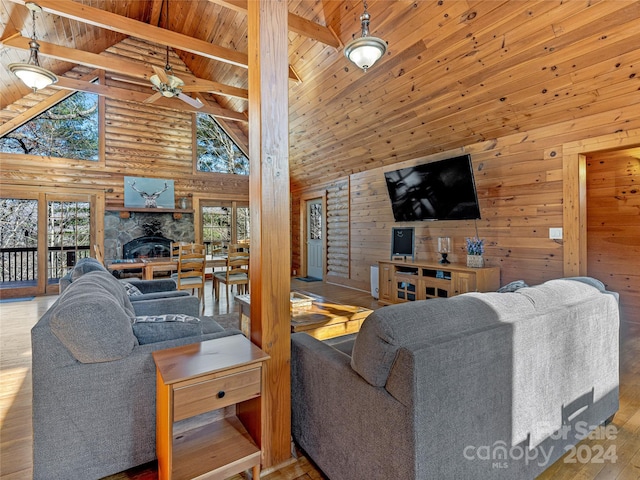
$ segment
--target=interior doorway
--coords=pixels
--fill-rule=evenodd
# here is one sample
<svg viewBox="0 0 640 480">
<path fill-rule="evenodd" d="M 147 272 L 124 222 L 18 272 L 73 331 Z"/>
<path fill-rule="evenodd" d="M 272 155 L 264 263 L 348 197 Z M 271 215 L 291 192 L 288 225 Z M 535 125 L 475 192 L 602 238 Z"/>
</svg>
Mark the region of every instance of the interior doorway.
<svg viewBox="0 0 640 480">
<path fill-rule="evenodd" d="M 589 153 L 585 154 L 586 160 L 587 247 L 587 274 L 604 282 L 608 289 L 620 293 L 621 318 L 627 322 L 640 323 L 640 292 L 638 288 L 640 281 L 640 215 L 640 147 Z"/>
<path fill-rule="evenodd" d="M 325 225 L 323 207 L 323 202 L 321 198 L 317 198 L 306 201 L 306 205 L 306 268 L 307 276 L 315 278 L 323 279 L 324 267 L 324 247 Z"/>
</svg>

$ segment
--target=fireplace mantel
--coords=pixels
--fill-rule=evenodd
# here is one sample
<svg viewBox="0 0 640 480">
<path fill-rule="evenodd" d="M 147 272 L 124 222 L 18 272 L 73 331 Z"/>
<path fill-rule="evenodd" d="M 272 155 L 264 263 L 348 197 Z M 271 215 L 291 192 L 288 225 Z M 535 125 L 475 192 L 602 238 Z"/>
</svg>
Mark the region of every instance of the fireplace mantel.
<svg viewBox="0 0 640 480">
<path fill-rule="evenodd" d="M 120 207 L 109 206 L 104 209 L 107 211 L 113 211 L 120 212 L 120 218 L 130 218 L 130 213 L 147 213 L 162 214 L 169 213 L 173 214 L 173 219 L 180 219 L 184 213 L 194 213 L 194 209 L 180 209 L 158 208 L 142 208 Z"/>
</svg>

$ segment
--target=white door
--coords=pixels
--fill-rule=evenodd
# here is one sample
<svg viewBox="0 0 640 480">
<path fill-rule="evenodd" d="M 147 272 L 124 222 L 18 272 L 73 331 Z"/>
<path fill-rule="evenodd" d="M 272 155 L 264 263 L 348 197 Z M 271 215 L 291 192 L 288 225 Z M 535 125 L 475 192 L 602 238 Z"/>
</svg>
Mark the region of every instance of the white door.
<svg viewBox="0 0 640 480">
<path fill-rule="evenodd" d="M 323 279 L 323 237 L 324 227 L 322 205 L 322 199 L 307 200 L 307 276 Z"/>
</svg>

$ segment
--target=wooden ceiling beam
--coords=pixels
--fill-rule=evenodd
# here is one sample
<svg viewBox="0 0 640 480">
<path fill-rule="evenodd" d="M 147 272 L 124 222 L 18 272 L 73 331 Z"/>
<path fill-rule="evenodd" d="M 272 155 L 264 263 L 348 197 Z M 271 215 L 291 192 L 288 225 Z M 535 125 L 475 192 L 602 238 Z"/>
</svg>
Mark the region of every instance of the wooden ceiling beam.
<svg viewBox="0 0 640 480">
<path fill-rule="evenodd" d="M 211 43 L 172 31 L 161 28 L 103 10 L 69 0 L 38 0 L 38 5 L 46 12 L 113 31 L 185 51 L 208 58 L 248 69 L 248 58 L 247 54 L 211 44 Z M 9 0 L 15 3 L 24 4 L 24 0 Z"/>
<path fill-rule="evenodd" d="M 63 77 L 59 77 L 59 81 L 53 87 L 69 90 L 74 90 L 87 92 L 110 98 L 132 102 L 142 103 L 151 95 L 144 93 L 120 88 L 101 85 Z M 209 104 L 198 109 L 194 108 L 177 98 L 169 99 L 162 98 L 152 104 L 158 106 L 192 112 L 207 113 L 215 117 L 236 121 L 247 122 L 246 116 L 242 113 L 226 109 Z"/>
<path fill-rule="evenodd" d="M 342 44 L 340 40 L 333 30 L 329 27 L 321 25 L 297 15 L 289 12 L 288 15 L 288 26 L 289 30 L 300 35 L 307 37 L 337 49 L 341 48 Z M 247 13 L 247 0 L 208 0 L 211 2 L 233 10 L 237 12 Z"/>
<path fill-rule="evenodd" d="M 40 47 L 39 54 L 69 62 L 120 74 L 148 81 L 154 73 L 149 63 L 133 62 L 113 57 L 83 51 L 53 44 L 39 40 Z M 248 99 L 248 90 L 230 86 L 192 76 L 180 75 L 180 79 L 185 82 L 185 90 L 204 92 L 208 92 L 225 96 L 243 99 Z M 14 35 L 0 41 L 0 45 L 18 49 L 29 50 L 29 43 L 30 39 L 19 35 Z"/>
</svg>

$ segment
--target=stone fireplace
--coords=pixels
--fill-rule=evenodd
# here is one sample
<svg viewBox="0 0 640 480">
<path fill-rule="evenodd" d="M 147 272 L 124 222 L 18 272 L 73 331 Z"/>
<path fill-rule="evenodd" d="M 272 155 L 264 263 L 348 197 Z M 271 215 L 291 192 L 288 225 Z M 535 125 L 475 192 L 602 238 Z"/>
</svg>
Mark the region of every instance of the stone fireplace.
<svg viewBox="0 0 640 480">
<path fill-rule="evenodd" d="M 164 256 L 166 252 L 170 252 L 170 241 L 177 241 L 194 242 L 194 231 L 193 214 L 182 214 L 181 219 L 174 219 L 173 214 L 168 212 L 146 213 L 131 212 L 130 218 L 121 218 L 118 212 L 105 212 L 104 256 L 106 260 L 124 258 L 124 248 L 127 244 L 127 254 L 135 256 Z M 137 239 L 141 239 L 136 242 L 129 243 Z M 144 237 L 148 237 L 145 241 Z"/>
</svg>

